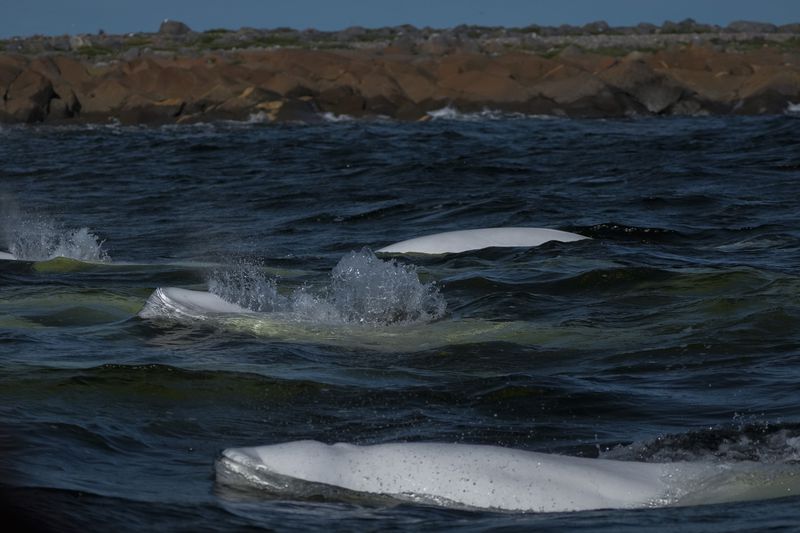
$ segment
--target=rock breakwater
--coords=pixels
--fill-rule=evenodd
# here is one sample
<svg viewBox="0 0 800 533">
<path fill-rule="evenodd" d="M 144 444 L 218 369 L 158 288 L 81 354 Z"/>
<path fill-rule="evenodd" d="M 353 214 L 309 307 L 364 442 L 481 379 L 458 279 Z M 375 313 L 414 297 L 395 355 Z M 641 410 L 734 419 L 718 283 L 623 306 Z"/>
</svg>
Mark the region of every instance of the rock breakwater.
<svg viewBox="0 0 800 533">
<path fill-rule="evenodd" d="M 522 30 L 462 27 L 437 33 L 403 27 L 378 30 L 351 28 L 331 35 L 290 30 L 259 30 L 193 32 L 185 25 L 169 24 L 156 34 L 72 36 L 59 48 L 43 45 L 49 37 L 5 42 L 5 52 L 0 53 L 0 121 L 8 123 L 63 123 L 119 121 L 125 123 L 186 123 L 215 120 L 315 120 L 325 113 L 358 117 L 384 116 L 402 120 L 418 120 L 428 117 L 428 112 L 448 106 L 467 112 L 489 109 L 530 114 L 585 117 L 675 114 L 749 114 L 782 113 L 800 98 L 800 28 L 739 23 L 739 31 L 717 29 L 683 21 L 670 32 L 644 25 L 622 32 L 599 23 L 573 31 L 568 27 L 557 32 L 536 27 Z"/>
</svg>

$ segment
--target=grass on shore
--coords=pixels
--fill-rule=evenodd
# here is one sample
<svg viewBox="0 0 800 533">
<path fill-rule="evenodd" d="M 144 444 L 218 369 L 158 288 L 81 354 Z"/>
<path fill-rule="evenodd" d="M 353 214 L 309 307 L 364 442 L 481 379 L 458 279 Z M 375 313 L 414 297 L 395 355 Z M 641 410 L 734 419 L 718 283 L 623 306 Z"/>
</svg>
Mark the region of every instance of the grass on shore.
<svg viewBox="0 0 800 533">
<path fill-rule="evenodd" d="M 148 37 L 141 35 L 134 35 L 136 36 L 125 38 L 123 45 L 126 48 L 140 47 L 149 45 L 152 43 L 152 39 Z"/>
<path fill-rule="evenodd" d="M 90 59 L 93 59 L 102 56 L 106 56 L 114 54 L 114 50 L 107 47 L 96 45 L 81 46 L 77 50 L 79 54 L 85 56 Z"/>
<path fill-rule="evenodd" d="M 303 44 L 299 38 L 293 36 L 273 35 L 252 38 L 240 41 L 218 40 L 222 34 L 214 32 L 204 32 L 193 44 L 201 50 L 220 50 L 258 48 L 285 47 L 297 47 Z"/>
</svg>

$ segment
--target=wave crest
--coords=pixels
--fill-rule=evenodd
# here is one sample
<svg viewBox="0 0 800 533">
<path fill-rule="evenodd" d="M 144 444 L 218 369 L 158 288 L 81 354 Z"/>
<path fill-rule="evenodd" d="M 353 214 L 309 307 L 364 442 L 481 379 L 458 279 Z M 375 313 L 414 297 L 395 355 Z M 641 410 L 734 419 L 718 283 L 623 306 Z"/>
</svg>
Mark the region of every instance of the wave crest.
<svg viewBox="0 0 800 533">
<path fill-rule="evenodd" d="M 620 446 L 602 453 L 601 457 L 608 459 L 651 462 L 702 461 L 722 462 L 736 462 L 749 461 L 761 463 L 800 463 L 800 424 L 749 424 L 738 427 L 716 428 L 694 431 L 682 434 L 663 435 L 653 440 L 633 443 L 626 446 Z"/>
</svg>

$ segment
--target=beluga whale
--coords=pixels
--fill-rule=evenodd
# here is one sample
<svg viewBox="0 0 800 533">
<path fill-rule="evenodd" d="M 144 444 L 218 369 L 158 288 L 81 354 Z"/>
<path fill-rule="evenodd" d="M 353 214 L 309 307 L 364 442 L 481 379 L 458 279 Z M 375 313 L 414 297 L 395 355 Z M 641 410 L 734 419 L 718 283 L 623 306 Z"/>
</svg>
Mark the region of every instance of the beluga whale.
<svg viewBox="0 0 800 533">
<path fill-rule="evenodd" d="M 564 242 L 571 242 L 588 239 L 589 237 L 564 231 L 544 228 L 512 227 L 501 227 L 497 228 L 485 228 L 453 231 L 428 235 L 398 242 L 379 249 L 377 253 L 398 254 L 438 254 L 457 253 L 493 247 L 536 247 L 551 241 Z"/>
<path fill-rule="evenodd" d="M 792 496 L 800 490 L 800 465 L 752 462 L 685 461 L 657 463 L 576 457 L 486 445 L 427 442 L 406 442 L 369 445 L 331 444 L 307 440 L 261 446 L 225 449 L 216 464 L 216 482 L 232 487 L 256 489 L 280 497 L 324 497 L 329 498 L 378 497 L 448 507 L 497 510 L 516 512 L 557 512 L 605 509 L 628 509 L 709 504 Z"/>
</svg>

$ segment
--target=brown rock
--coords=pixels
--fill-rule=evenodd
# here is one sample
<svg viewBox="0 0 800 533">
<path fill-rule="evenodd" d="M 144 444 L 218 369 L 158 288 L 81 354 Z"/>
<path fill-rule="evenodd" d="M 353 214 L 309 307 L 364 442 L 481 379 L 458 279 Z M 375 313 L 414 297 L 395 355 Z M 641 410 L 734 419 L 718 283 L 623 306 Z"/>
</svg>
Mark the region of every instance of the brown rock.
<svg viewBox="0 0 800 533">
<path fill-rule="evenodd" d="M 194 101 L 191 105 L 194 111 L 203 112 L 207 109 L 217 106 L 230 99 L 237 97 L 244 90 L 241 86 L 233 84 L 217 84 Z"/>
<path fill-rule="evenodd" d="M 439 85 L 445 91 L 441 96 L 472 102 L 480 102 L 488 105 L 495 104 L 504 104 L 512 102 L 525 102 L 529 96 L 529 92 L 509 75 L 499 76 L 474 70 L 442 78 Z"/>
<path fill-rule="evenodd" d="M 311 122 L 320 120 L 317 108 L 311 100 L 303 99 L 286 99 L 281 101 L 281 105 L 275 109 L 271 115 L 272 121 L 296 121 Z"/>
<path fill-rule="evenodd" d="M 597 74 L 611 67 L 617 63 L 617 59 L 609 56 L 596 53 L 583 51 L 573 46 L 569 46 L 558 54 L 558 60 L 564 64 L 572 66 L 593 74 Z"/>
<path fill-rule="evenodd" d="M 570 78 L 577 75 L 582 69 L 574 66 L 531 54 L 517 52 L 499 56 L 496 61 L 506 67 L 512 78 L 524 85 L 531 85 L 544 80 L 556 80 Z"/>
<path fill-rule="evenodd" d="M 626 59 L 598 75 L 604 82 L 628 95 L 641 104 L 647 112 L 655 114 L 662 113 L 682 97 L 684 89 L 664 76 L 656 72 L 643 61 L 636 59 Z"/>
<path fill-rule="evenodd" d="M 134 95 L 126 99 L 118 114 L 120 121 L 129 124 L 146 124 L 174 122 L 181 113 L 185 105 L 184 101 L 178 98 L 166 99 L 156 101 L 148 99 L 135 93 Z"/>
<path fill-rule="evenodd" d="M 315 99 L 320 109 L 324 112 L 331 112 L 339 115 L 360 116 L 366 113 L 366 100 L 362 95 L 349 86 L 340 86 L 335 88 L 325 90 L 319 93 Z"/>
<path fill-rule="evenodd" d="M 80 101 L 74 91 L 67 85 L 63 83 L 54 84 L 54 95 L 50 102 L 47 119 L 50 120 L 70 119 L 79 115 L 82 108 Z"/>
<path fill-rule="evenodd" d="M 391 100 L 393 99 L 404 98 L 403 92 L 395 80 L 383 72 L 382 65 L 374 68 L 360 79 L 357 88 L 360 93 L 367 99 L 382 96 Z"/>
<path fill-rule="evenodd" d="M 750 114 L 781 113 L 785 111 L 789 103 L 800 101 L 800 72 L 777 67 L 767 68 L 765 67 L 746 81 L 740 91 L 741 101 L 735 112 Z"/>
<path fill-rule="evenodd" d="M 213 105 L 206 107 L 205 112 L 210 118 L 234 120 L 246 120 L 251 114 L 259 112 L 257 106 L 266 102 L 278 101 L 281 100 L 281 95 L 267 89 L 253 86 L 249 86 L 244 89 L 233 97 L 229 97 L 217 105 Z M 219 86 L 213 90 L 217 91 L 219 96 L 224 95 L 225 89 Z M 201 100 L 207 99 L 210 95 L 204 95 Z"/>
<path fill-rule="evenodd" d="M 68 76 L 72 78 L 77 82 L 88 77 L 83 68 L 82 76 L 79 69 L 80 63 L 65 56 L 45 56 L 34 59 L 28 67 L 49 79 L 53 88 L 53 95 L 48 107 L 47 120 L 56 120 L 72 118 L 80 113 L 81 105 L 73 86 L 62 74 L 66 71 Z"/>
<path fill-rule="evenodd" d="M 431 98 L 436 94 L 437 90 L 435 79 L 429 72 L 413 63 L 409 63 L 402 61 L 388 61 L 384 64 L 388 74 L 397 86 L 410 101 L 415 103 L 419 103 Z"/>
<path fill-rule="evenodd" d="M 561 115 L 591 117 L 596 116 L 622 116 L 632 109 L 629 101 L 624 96 L 613 90 L 605 83 L 596 76 L 584 71 L 580 71 L 570 78 L 546 79 L 533 86 L 534 96 L 529 102 L 529 112 L 539 114 L 548 114 L 552 113 Z"/>
<path fill-rule="evenodd" d="M 709 60 L 713 58 L 715 54 L 713 50 L 707 47 L 697 46 L 689 46 L 681 49 L 673 48 L 658 51 L 647 59 L 648 65 L 655 70 L 661 70 L 678 69 L 692 71 L 710 71 Z"/>
<path fill-rule="evenodd" d="M 32 69 L 25 69 L 11 84 L 6 92 L 3 112 L 4 118 L 9 121 L 29 123 L 43 121 L 48 114 L 50 101 L 54 96 L 53 86 L 49 79 Z"/>
<path fill-rule="evenodd" d="M 106 120 L 110 117 L 116 116 L 127 98 L 132 94 L 130 88 L 124 85 L 118 79 L 104 79 L 95 85 L 90 85 L 84 88 L 85 92 L 79 96 L 81 103 L 81 112 L 82 116 L 91 120 Z"/>
<path fill-rule="evenodd" d="M 84 65 L 77 60 L 69 56 L 63 55 L 58 55 L 53 57 L 53 61 L 58 68 L 59 76 L 68 84 L 72 87 L 78 87 L 90 79 L 90 77 Z"/>
<path fill-rule="evenodd" d="M 683 86 L 690 92 L 695 93 L 707 101 L 718 102 L 724 106 L 732 106 L 739 96 L 739 91 L 748 77 L 731 75 L 725 71 L 716 72 L 708 71 L 688 70 L 675 68 L 669 71 L 669 76 L 677 83 Z"/>
<path fill-rule="evenodd" d="M 0 54 L 0 100 L 5 100 L 8 89 L 11 84 L 20 74 L 24 69 L 27 63 L 22 57 L 6 55 Z"/>
</svg>

